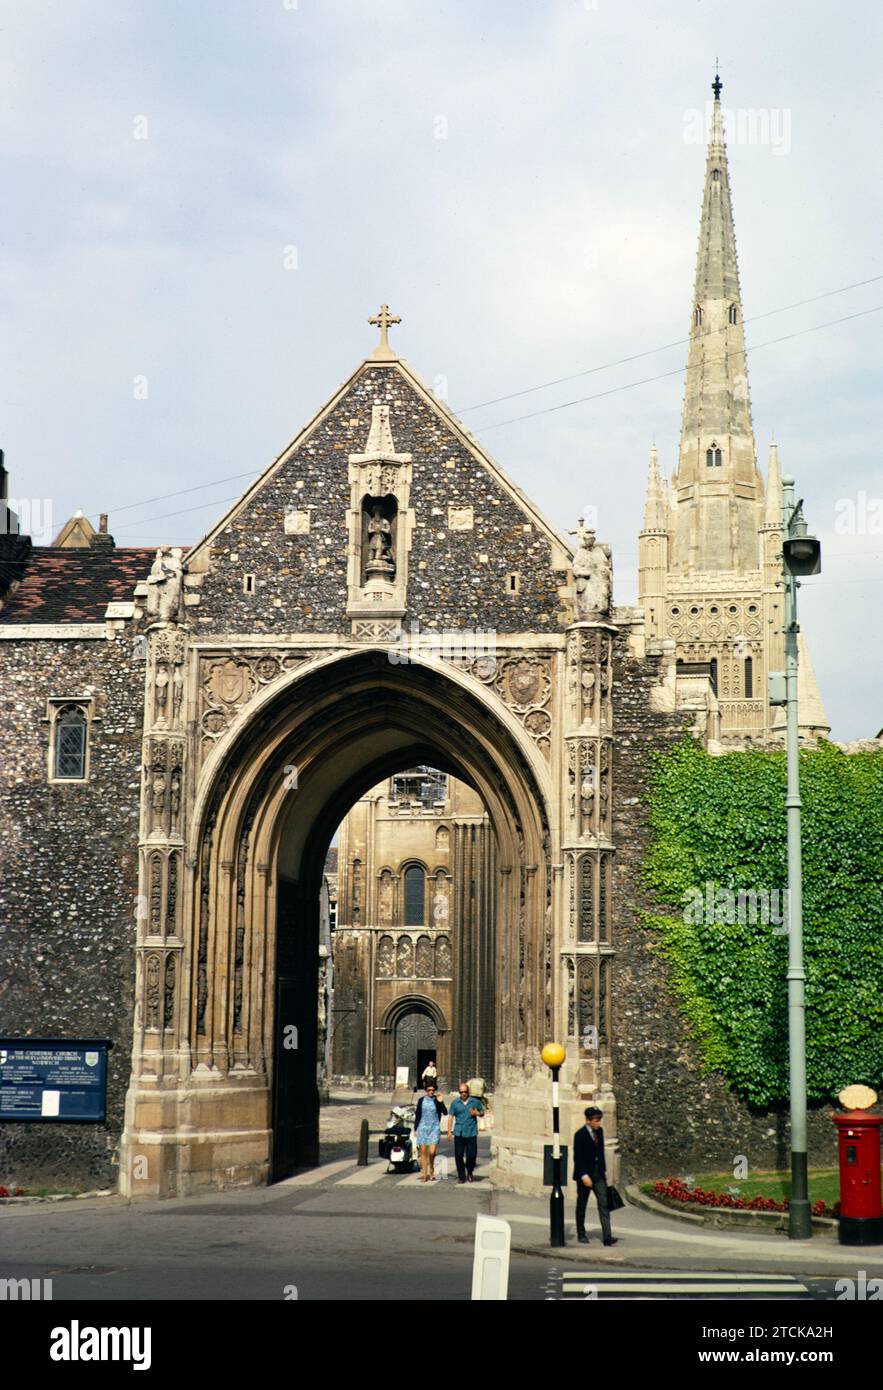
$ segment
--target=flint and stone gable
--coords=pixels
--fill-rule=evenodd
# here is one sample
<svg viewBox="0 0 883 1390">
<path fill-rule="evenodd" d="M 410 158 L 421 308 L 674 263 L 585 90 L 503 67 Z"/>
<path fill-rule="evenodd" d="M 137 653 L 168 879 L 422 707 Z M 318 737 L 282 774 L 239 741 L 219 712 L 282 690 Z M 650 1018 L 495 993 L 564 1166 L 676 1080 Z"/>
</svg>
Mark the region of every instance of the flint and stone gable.
<svg viewBox="0 0 883 1390">
<path fill-rule="evenodd" d="M 351 508 L 349 458 L 363 456 L 375 405 L 386 406 L 396 455 L 410 458 L 410 529 L 404 626 L 438 630 L 462 628 L 515 632 L 533 628 L 557 634 L 563 625 L 561 590 L 567 562 L 564 543 L 515 490 L 495 477 L 438 405 L 431 402 L 398 363 L 395 367 L 365 364 L 332 404 L 277 462 L 197 551 L 191 564 L 198 569 L 202 551 L 209 568 L 200 586 L 196 630 L 198 638 L 226 631 L 350 633 L 352 620 L 348 613 L 349 512 Z M 247 575 L 254 575 L 254 593 L 244 592 Z"/>
</svg>

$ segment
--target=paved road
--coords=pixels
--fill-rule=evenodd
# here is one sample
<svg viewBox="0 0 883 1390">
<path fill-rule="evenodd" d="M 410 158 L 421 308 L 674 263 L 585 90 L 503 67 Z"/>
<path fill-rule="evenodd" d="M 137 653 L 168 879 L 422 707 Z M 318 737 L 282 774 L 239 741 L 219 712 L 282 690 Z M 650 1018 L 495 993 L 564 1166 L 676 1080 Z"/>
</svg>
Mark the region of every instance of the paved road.
<svg viewBox="0 0 883 1390">
<path fill-rule="evenodd" d="M 268 1188 L 246 1188 L 187 1199 L 129 1204 L 116 1197 L 0 1208 L 0 1278 L 51 1279 L 53 1300 L 401 1300 L 466 1301 L 470 1295 L 475 1215 L 492 1213 L 510 1222 L 513 1246 L 509 1295 L 515 1301 L 722 1299 L 836 1299 L 836 1277 L 883 1276 L 883 1250 L 844 1250 L 828 1239 L 796 1244 L 778 1236 L 713 1231 L 628 1206 L 613 1219 L 619 1244 L 606 1250 L 596 1238 L 586 1247 L 573 1244 L 573 1204 L 568 1193 L 568 1249 L 549 1255 L 547 1201 L 496 1192 L 488 1183 L 489 1138 L 479 1140 L 479 1165 L 473 1185 L 459 1186 L 448 1145 L 442 1144 L 437 1164 L 442 1180 L 423 1186 L 416 1175 L 389 1174 L 377 1156 L 376 1136 L 388 1111 L 388 1101 L 340 1094 L 322 1112 L 323 1166 Z M 374 1131 L 369 1167 L 358 1169 L 354 1159 L 359 1123 L 367 1115 Z M 589 1232 L 597 1218 L 590 1206 Z"/>
<path fill-rule="evenodd" d="M 466 1187 L 451 1181 L 422 1186 L 415 1177 L 387 1176 L 382 1161 L 360 1170 L 349 1160 L 269 1188 L 210 1194 L 191 1200 L 126 1204 L 115 1197 L 0 1210 L 1 1277 L 52 1279 L 53 1299 L 176 1299 L 285 1300 L 468 1299 L 471 1285 L 472 1243 L 476 1212 L 488 1209 L 492 1193 L 485 1177 Z M 513 1270 L 513 1293 L 520 1297 L 544 1298 L 542 1261 L 519 1255 Z"/>
<path fill-rule="evenodd" d="M 0 1209 L 2 1278 L 51 1279 L 53 1300 L 285 1300 L 468 1300 L 470 1289 L 475 1214 L 495 1210 L 511 1219 L 515 1245 L 531 1237 L 538 1252 L 546 1237 L 545 1203 L 494 1193 L 486 1177 L 488 1154 L 484 1140 L 476 1182 L 462 1187 L 454 1178 L 423 1186 L 416 1175 L 391 1175 L 379 1159 L 360 1170 L 349 1156 L 272 1187 L 211 1194 L 190 1200 L 127 1204 L 116 1197 Z M 597 1241 L 587 1247 L 570 1247 L 560 1262 L 522 1251 L 513 1253 L 510 1281 L 511 1300 L 723 1298 L 834 1298 L 834 1279 L 808 1277 L 797 1270 L 771 1269 L 745 1255 L 738 1271 L 719 1272 L 720 1258 L 701 1244 L 662 1245 L 652 1263 L 642 1259 L 639 1233 L 657 1220 L 630 1208 L 619 1223 L 620 1243 L 607 1251 Z M 681 1241 L 697 1233 L 663 1221 Z"/>
</svg>

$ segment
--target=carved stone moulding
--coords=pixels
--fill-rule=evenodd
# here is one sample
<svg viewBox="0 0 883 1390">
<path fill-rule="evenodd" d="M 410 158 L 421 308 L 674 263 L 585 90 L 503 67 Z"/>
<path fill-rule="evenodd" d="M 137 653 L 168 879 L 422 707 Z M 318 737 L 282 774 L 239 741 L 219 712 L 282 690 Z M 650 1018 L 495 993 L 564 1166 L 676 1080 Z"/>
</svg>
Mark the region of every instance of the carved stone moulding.
<svg viewBox="0 0 883 1390">
<path fill-rule="evenodd" d="M 173 936 L 177 934 L 178 909 L 183 881 L 183 849 L 176 847 L 152 848 L 144 854 L 143 881 L 146 887 L 144 916 L 146 933 L 151 936 Z"/>
<path fill-rule="evenodd" d="M 203 759 L 241 710 L 245 708 L 259 691 L 316 655 L 288 648 L 268 650 L 264 648 L 252 649 L 232 648 L 225 652 L 201 654 L 199 662 L 198 689 L 198 725 L 200 733 L 200 754 Z"/>
<path fill-rule="evenodd" d="M 552 659 L 550 655 L 531 652 L 482 653 L 470 659 L 467 655 L 453 663 L 494 692 L 519 720 L 525 730 L 548 759 L 551 755 L 551 742 L 553 718 L 549 708 L 553 688 Z"/>
<path fill-rule="evenodd" d="M 567 682 L 570 707 L 577 726 L 612 726 L 611 698 L 613 659 L 613 632 L 609 627 L 580 625 L 569 631 L 567 641 Z"/>
<path fill-rule="evenodd" d="M 610 1045 L 611 1013 L 611 978 L 613 953 L 584 953 L 566 954 L 562 958 L 567 1004 L 568 1032 L 571 1038 L 577 1040 L 580 1051 L 589 1056 L 607 1052 Z"/>
<path fill-rule="evenodd" d="M 567 742 L 567 792 L 570 823 L 579 841 L 587 838 L 608 839 L 610 832 L 612 745 L 610 736 L 569 738 Z"/>
<path fill-rule="evenodd" d="M 179 972 L 179 949 L 164 951 L 149 949 L 143 953 L 143 1019 L 145 1030 L 153 1032 L 173 1031 L 175 1024 L 176 989 Z"/>
<path fill-rule="evenodd" d="M 399 620 L 394 618 L 386 619 L 374 619 L 354 618 L 352 622 L 352 635 L 356 640 L 374 642 L 389 642 L 396 643 L 400 640 L 401 628 Z"/>
<path fill-rule="evenodd" d="M 152 737 L 145 740 L 146 828 L 149 839 L 165 839 L 178 837 L 181 832 L 182 794 L 184 768 L 184 744 L 179 739 Z"/>
</svg>

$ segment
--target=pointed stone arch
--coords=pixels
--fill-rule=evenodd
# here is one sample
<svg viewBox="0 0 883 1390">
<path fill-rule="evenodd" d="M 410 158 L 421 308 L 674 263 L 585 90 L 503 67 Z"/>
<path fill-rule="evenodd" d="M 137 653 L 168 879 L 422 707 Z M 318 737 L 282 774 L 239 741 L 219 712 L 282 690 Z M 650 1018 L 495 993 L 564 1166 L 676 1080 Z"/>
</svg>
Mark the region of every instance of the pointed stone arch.
<svg viewBox="0 0 883 1390">
<path fill-rule="evenodd" d="M 484 802 L 495 839 L 498 870 L 492 1025 L 499 1088 L 522 1083 L 551 1027 L 553 1000 L 545 983 L 555 977 L 551 939 L 544 929 L 550 876 L 549 768 L 516 718 L 478 680 L 437 660 L 393 664 L 385 650 L 366 649 L 320 656 L 280 676 L 242 712 L 205 762 L 195 791 L 187 838 L 187 884 L 177 1026 L 150 1058 L 135 1059 L 122 1167 L 151 1135 L 152 1189 L 164 1194 L 277 1177 L 318 1158 L 318 1099 L 315 1080 L 315 1012 L 311 992 L 317 950 L 318 898 L 326 849 L 336 825 L 358 797 L 400 768 L 427 762 L 471 784 Z M 156 1090 L 169 1092 L 156 1125 Z"/>
</svg>

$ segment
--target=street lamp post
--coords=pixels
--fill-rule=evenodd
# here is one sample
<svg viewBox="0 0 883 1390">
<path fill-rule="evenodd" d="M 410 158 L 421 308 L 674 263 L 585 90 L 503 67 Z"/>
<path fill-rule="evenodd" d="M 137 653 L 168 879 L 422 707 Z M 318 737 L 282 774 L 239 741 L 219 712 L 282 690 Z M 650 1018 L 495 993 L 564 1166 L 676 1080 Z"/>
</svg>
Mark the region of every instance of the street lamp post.
<svg viewBox="0 0 883 1390">
<path fill-rule="evenodd" d="M 797 589 L 799 577 L 820 572 L 820 544 L 816 538 L 808 535 L 801 500 L 794 504 L 794 478 L 782 477 L 783 513 L 783 556 L 785 611 L 785 690 L 787 717 L 787 791 L 786 798 L 788 881 L 788 971 L 789 1061 L 791 1143 L 791 1194 L 789 1208 L 789 1239 L 810 1239 L 811 1217 L 808 1193 L 806 1099 L 805 992 L 802 909 L 801 806 L 799 779 L 798 657 Z"/>
<path fill-rule="evenodd" d="M 565 1235 L 564 1196 L 561 1185 L 561 1157 L 559 1105 L 559 1071 L 566 1057 L 565 1049 L 558 1043 L 549 1043 L 544 1046 L 541 1053 L 542 1060 L 550 1068 L 552 1076 L 553 1132 L 552 1163 L 553 1173 L 552 1191 L 550 1198 L 550 1245 L 554 1248 L 564 1247 L 566 1243 Z"/>
</svg>

